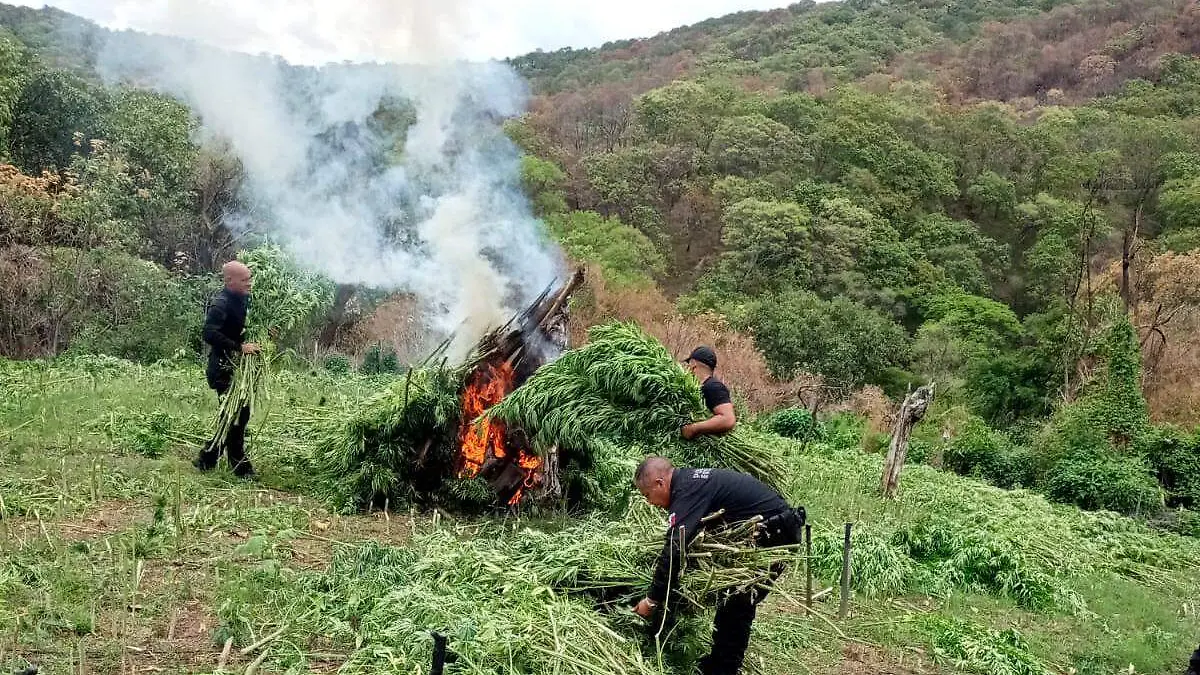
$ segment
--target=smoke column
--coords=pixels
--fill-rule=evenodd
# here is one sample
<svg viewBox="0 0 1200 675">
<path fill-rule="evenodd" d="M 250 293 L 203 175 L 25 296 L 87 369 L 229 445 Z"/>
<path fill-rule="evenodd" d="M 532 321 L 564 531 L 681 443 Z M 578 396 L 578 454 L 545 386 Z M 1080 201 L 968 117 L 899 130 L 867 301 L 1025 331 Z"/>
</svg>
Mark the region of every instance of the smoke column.
<svg viewBox="0 0 1200 675">
<path fill-rule="evenodd" d="M 397 3 L 386 0 L 361 1 L 324 4 L 338 6 L 325 20 L 345 22 L 344 30 L 387 63 L 296 68 L 281 59 L 225 52 L 191 43 L 117 35 L 102 51 L 101 68 L 107 78 L 157 88 L 186 102 L 200 117 L 204 133 L 229 140 L 244 166 L 253 208 L 232 221 L 235 227 L 267 232 L 300 260 L 338 282 L 413 293 L 421 300 L 435 336 L 456 332 L 457 356 L 487 329 L 502 322 L 562 274 L 560 255 L 530 212 L 519 182 L 519 154 L 500 129 L 502 120 L 523 111 L 527 94 L 523 81 L 505 64 L 462 62 L 461 0 L 421 0 Z M 221 22 L 211 1 L 168 2 L 161 31 L 205 40 L 205 32 L 237 30 L 237 22 Z M 297 12 L 298 39 L 304 39 L 303 26 L 320 12 L 315 0 L 279 5 L 279 12 Z"/>
</svg>

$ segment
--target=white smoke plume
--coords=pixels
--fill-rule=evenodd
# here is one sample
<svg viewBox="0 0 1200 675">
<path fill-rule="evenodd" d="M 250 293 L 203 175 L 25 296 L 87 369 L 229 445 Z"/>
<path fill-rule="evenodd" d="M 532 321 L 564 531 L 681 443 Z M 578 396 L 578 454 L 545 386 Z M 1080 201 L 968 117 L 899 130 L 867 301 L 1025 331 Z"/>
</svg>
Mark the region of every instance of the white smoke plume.
<svg viewBox="0 0 1200 675">
<path fill-rule="evenodd" d="M 306 34 L 303 27 L 316 17 L 345 24 L 339 32 L 363 41 L 362 51 L 380 55 L 389 64 L 329 65 L 319 68 L 299 68 L 272 57 L 252 57 L 181 42 L 135 39 L 127 35 L 111 40 L 102 53 L 101 67 L 107 78 L 155 87 L 182 99 L 199 115 L 205 133 L 228 139 L 243 163 L 254 208 L 244 215 L 243 227 L 269 233 L 299 259 L 341 283 L 412 292 L 424 302 L 435 335 L 457 331 L 459 352 L 488 328 L 497 325 L 562 274 L 560 255 L 531 214 L 520 188 L 518 151 L 502 133 L 501 121 L 522 111 L 528 91 L 513 70 L 498 62 L 470 63 L 459 59 L 468 37 L 454 28 L 461 25 L 462 0 L 360 0 L 346 4 L 272 0 L 280 11 L 295 14 L 296 40 L 319 40 L 329 32 Z M 227 14 L 224 21 L 211 0 L 167 2 L 163 31 L 205 40 L 205 33 L 235 30 L 252 30 Z M 380 115 L 409 116 L 410 123 L 400 136 L 392 130 L 406 125 L 380 122 Z"/>
</svg>

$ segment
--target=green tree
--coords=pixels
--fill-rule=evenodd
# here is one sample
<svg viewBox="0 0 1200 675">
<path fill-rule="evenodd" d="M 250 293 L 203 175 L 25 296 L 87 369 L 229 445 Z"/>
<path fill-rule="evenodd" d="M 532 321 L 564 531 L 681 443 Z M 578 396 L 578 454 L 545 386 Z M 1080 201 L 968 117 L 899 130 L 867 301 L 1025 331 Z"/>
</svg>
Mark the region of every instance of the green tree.
<svg viewBox="0 0 1200 675">
<path fill-rule="evenodd" d="M 994 281 L 1001 276 L 1008 263 L 1007 247 L 986 236 L 971 221 L 955 220 L 943 214 L 931 214 L 918 218 L 906 238 L 915 256 L 929 263 L 941 272 L 947 282 L 969 293 L 986 294 L 991 290 Z"/>
<path fill-rule="evenodd" d="M 878 97 L 864 95 L 845 89 L 834 104 L 834 114 L 821 121 L 815 136 L 817 144 L 816 159 L 819 174 L 830 177 L 846 176 L 853 169 L 865 170 L 890 191 L 904 196 L 914 203 L 935 203 L 944 198 L 958 195 L 959 190 L 954 180 L 953 165 L 945 156 L 922 147 L 916 142 L 920 135 L 916 131 L 925 131 L 923 123 L 906 118 L 905 113 L 894 108 L 900 104 L 881 101 Z"/>
<path fill-rule="evenodd" d="M 1037 233 L 1036 241 L 1023 255 L 1025 292 L 1030 305 L 1039 308 L 1049 307 L 1057 302 L 1069 302 L 1083 285 L 1083 278 L 1087 271 L 1081 261 L 1089 260 L 1100 243 L 1108 234 L 1110 227 L 1101 212 L 1090 205 L 1040 194 L 1034 201 L 1022 204 L 1018 210 L 1019 214 Z"/>
<path fill-rule="evenodd" d="M 718 172 L 746 176 L 752 176 L 779 171 L 796 170 L 799 164 L 809 161 L 812 157 L 803 146 L 801 140 L 785 125 L 756 112 L 751 115 L 723 119 L 715 130 L 711 147 L 711 153 Z"/>
<path fill-rule="evenodd" d="M 563 189 L 567 176 L 555 163 L 530 155 L 524 155 L 521 159 L 521 177 L 524 190 L 532 202 L 534 214 L 539 217 L 545 217 L 554 214 L 564 212 L 568 209 Z"/>
<path fill-rule="evenodd" d="M 806 208 L 794 203 L 766 201 L 748 197 L 725 208 L 722 242 L 726 248 L 718 272 L 722 280 L 731 288 L 750 294 L 755 294 L 804 283 L 808 280 L 810 265 L 809 250 L 811 217 Z"/>
<path fill-rule="evenodd" d="M 43 170 L 65 169 L 70 163 L 73 155 L 80 149 L 76 144 L 76 134 L 81 134 L 84 141 L 103 136 L 101 113 L 104 107 L 103 92 L 95 92 L 81 79 L 59 71 L 37 70 L 29 77 L 13 109 L 14 118 L 10 140 L 11 157 L 27 173 L 38 174 Z"/>
<path fill-rule="evenodd" d="M 727 110 L 733 97 L 731 91 L 720 91 L 712 86 L 690 81 L 678 81 L 664 87 L 650 91 L 638 98 L 635 105 L 638 119 L 650 138 L 666 144 L 688 144 L 707 151 L 723 115 Z"/>
<path fill-rule="evenodd" d="M 599 264 L 608 280 L 618 285 L 647 286 L 652 284 L 652 277 L 665 273 L 665 262 L 661 254 L 644 234 L 613 217 L 606 218 L 594 212 L 586 211 L 574 211 L 549 215 L 546 222 L 552 234 L 573 259 Z"/>
<path fill-rule="evenodd" d="M 7 154 L 10 150 L 10 138 L 17 102 L 24 85 L 23 81 L 26 69 L 24 51 L 19 43 L 6 35 L 6 31 L 0 30 L 0 154 Z"/>
<path fill-rule="evenodd" d="M 1200 228 L 1200 176 L 1189 179 L 1181 179 L 1173 181 L 1165 185 L 1159 198 L 1158 210 L 1165 227 L 1173 230 Z"/>
<path fill-rule="evenodd" d="M 954 338 L 972 346 L 976 350 L 1000 350 L 1012 345 L 1022 337 L 1023 329 L 1015 313 L 1008 306 L 991 299 L 955 291 L 926 295 L 917 303 L 927 321 L 945 327 Z"/>
<path fill-rule="evenodd" d="M 1015 184 L 1010 180 L 990 170 L 986 170 L 980 174 L 972 181 L 965 194 L 969 203 L 977 213 L 988 216 L 993 220 L 1000 220 L 1010 217 L 1015 209 L 1017 202 L 1017 192 Z"/>
<path fill-rule="evenodd" d="M 825 302 L 811 292 L 794 290 L 766 296 L 745 306 L 739 314 L 738 323 L 750 331 L 772 370 L 779 377 L 788 378 L 801 371 L 820 373 L 833 385 L 850 388 L 877 381 L 885 375 L 889 367 L 906 365 L 909 353 L 909 339 L 901 327 L 882 314 L 842 297 Z"/>
<path fill-rule="evenodd" d="M 966 399 L 973 411 L 996 427 L 1006 427 L 1024 419 L 1037 419 L 1051 411 L 1051 394 L 1056 373 L 1052 371 L 1030 351 L 1022 349 L 981 355 L 967 363 L 963 379 Z"/>
<path fill-rule="evenodd" d="M 111 107 L 104 116 L 104 127 L 113 146 L 127 158 L 133 172 L 146 174 L 145 185 L 162 196 L 164 200 L 186 203 L 188 197 L 183 192 L 197 164 L 198 147 L 191 141 L 198 126 L 189 108 L 174 99 L 152 92 L 124 88 L 114 98 Z"/>
</svg>

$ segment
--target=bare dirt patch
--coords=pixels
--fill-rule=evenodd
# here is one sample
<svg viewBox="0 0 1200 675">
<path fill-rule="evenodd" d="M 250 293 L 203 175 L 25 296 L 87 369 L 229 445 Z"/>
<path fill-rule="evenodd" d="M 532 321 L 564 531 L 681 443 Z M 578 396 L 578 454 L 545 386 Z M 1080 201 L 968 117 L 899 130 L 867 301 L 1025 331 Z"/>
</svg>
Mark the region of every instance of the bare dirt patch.
<svg viewBox="0 0 1200 675">
<path fill-rule="evenodd" d="M 843 647 L 843 659 L 836 672 L 840 675 L 925 675 L 939 672 L 923 654 L 896 655 L 875 647 L 852 643 Z"/>
<path fill-rule="evenodd" d="M 127 500 L 108 500 L 89 507 L 84 511 L 67 517 L 45 518 L 26 516 L 11 519 L 6 523 L 8 535 L 13 541 L 25 546 L 33 540 L 47 538 L 54 542 L 64 542 L 70 544 L 98 539 L 116 534 L 136 525 L 149 523 L 152 515 L 149 505 Z"/>
<path fill-rule="evenodd" d="M 313 514 L 307 535 L 288 541 L 286 547 L 297 566 L 308 569 L 320 569 L 329 565 L 338 546 L 356 544 L 369 541 L 395 546 L 407 543 L 412 537 L 412 520 L 407 515 L 399 516 L 377 512 L 369 515 L 341 516 L 326 514 Z"/>
</svg>

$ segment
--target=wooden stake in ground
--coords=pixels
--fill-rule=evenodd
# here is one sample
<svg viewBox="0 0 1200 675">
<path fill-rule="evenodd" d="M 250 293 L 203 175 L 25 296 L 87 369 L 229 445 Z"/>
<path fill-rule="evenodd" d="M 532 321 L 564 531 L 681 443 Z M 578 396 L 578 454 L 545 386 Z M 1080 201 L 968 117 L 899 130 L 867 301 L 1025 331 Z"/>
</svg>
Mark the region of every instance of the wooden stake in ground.
<svg viewBox="0 0 1200 675">
<path fill-rule="evenodd" d="M 812 582 L 811 549 L 811 524 L 806 524 L 804 533 L 805 549 L 806 585 L 806 600 L 805 605 L 808 612 L 811 613 L 813 598 Z"/>
<path fill-rule="evenodd" d="M 931 383 L 920 387 L 906 396 L 897 415 L 881 482 L 881 489 L 885 498 L 893 500 L 898 489 L 900 472 L 904 464 L 910 436 L 913 428 L 925 415 L 934 395 L 934 385 Z"/>
<path fill-rule="evenodd" d="M 852 523 L 845 523 L 844 530 L 843 563 L 842 569 L 841 584 L 840 603 L 838 615 L 839 620 L 844 620 L 848 614 L 849 607 L 851 560 L 851 545 Z"/>
</svg>

